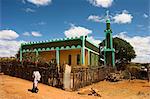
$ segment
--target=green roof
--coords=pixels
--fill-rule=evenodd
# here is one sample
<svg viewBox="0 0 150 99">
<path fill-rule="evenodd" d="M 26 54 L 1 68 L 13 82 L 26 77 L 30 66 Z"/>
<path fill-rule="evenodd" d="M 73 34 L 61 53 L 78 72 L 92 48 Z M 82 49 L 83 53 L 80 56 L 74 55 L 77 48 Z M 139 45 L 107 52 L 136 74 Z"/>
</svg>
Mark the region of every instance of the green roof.
<svg viewBox="0 0 150 99">
<path fill-rule="evenodd" d="M 54 42 L 58 42 L 70 40 L 82 39 L 82 35 L 81 37 L 77 37 L 65 38 L 61 38 L 49 40 L 40 41 L 32 42 L 22 43 L 22 45 L 27 45 L 38 44 L 47 43 Z"/>
<path fill-rule="evenodd" d="M 57 50 L 61 50 L 65 49 L 63 50 L 72 49 L 81 48 L 82 46 L 82 44 L 83 36 L 79 37 L 75 37 L 67 38 L 63 38 L 48 40 L 42 41 L 32 42 L 24 43 L 20 44 L 22 45 L 23 52 L 30 52 L 31 50 L 36 51 L 34 50 L 40 51 L 44 51 Z M 86 47 L 87 47 L 91 48 L 96 51 L 98 51 L 99 47 L 99 46 L 93 43 L 90 39 L 86 38 L 86 45 L 85 43 Z"/>
</svg>

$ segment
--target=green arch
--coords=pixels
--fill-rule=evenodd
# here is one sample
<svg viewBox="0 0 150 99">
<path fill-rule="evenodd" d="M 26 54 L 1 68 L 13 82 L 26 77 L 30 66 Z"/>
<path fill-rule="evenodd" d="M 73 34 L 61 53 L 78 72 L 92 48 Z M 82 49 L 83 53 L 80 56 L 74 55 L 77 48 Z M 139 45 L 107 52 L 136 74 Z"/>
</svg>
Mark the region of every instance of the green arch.
<svg viewBox="0 0 150 99">
<path fill-rule="evenodd" d="M 59 50 L 59 47 L 54 48 L 57 50 Z"/>
<path fill-rule="evenodd" d="M 60 49 L 65 49 L 63 45 Z"/>
<path fill-rule="evenodd" d="M 72 49 L 76 48 L 73 44 L 71 47 L 72 48 L 74 48 Z"/>
<path fill-rule="evenodd" d="M 55 50 L 53 46 L 51 49 L 51 50 Z"/>
<path fill-rule="evenodd" d="M 25 48 L 23 51 L 24 52 L 26 52 Z"/>
<path fill-rule="evenodd" d="M 45 48 L 42 48 L 42 51 L 45 51 Z"/>
<path fill-rule="evenodd" d="M 77 48 L 81 48 L 81 45 L 78 45 Z"/>
<path fill-rule="evenodd" d="M 49 51 L 50 49 L 51 48 L 46 48 L 46 51 Z"/>
<path fill-rule="evenodd" d="M 70 49 L 70 47 L 68 46 L 66 46 L 66 49 Z"/>
<path fill-rule="evenodd" d="M 38 51 L 41 51 L 41 48 L 38 48 Z"/>
</svg>

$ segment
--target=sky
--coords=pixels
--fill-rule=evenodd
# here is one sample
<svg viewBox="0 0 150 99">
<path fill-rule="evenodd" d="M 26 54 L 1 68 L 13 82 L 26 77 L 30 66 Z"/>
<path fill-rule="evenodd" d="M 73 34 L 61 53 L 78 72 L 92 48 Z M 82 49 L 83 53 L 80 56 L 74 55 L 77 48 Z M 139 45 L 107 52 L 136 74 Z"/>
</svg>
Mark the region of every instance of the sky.
<svg viewBox="0 0 150 99">
<path fill-rule="evenodd" d="M 105 40 L 105 35 L 104 31 L 106 27 L 105 24 L 106 16 L 106 12 L 109 11 L 109 17 L 111 21 L 111 26 L 113 33 L 113 37 L 119 37 L 128 41 L 134 48 L 136 52 L 137 56 L 132 62 L 150 63 L 150 8 L 150 4 L 149 0 L 0 0 L 0 57 L 5 57 L 14 56 L 19 49 L 20 43 L 24 42 L 35 41 L 47 40 L 56 38 L 73 37 L 77 36 L 88 35 L 89 39 L 94 43 L 99 44 L 104 38 Z"/>
</svg>

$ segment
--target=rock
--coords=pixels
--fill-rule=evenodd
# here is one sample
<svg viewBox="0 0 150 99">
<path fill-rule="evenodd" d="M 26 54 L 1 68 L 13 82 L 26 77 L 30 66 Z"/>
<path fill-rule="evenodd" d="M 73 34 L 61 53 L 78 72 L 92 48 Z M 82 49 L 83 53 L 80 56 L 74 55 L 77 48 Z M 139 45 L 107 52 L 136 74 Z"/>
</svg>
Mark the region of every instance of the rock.
<svg viewBox="0 0 150 99">
<path fill-rule="evenodd" d="M 79 92 L 78 93 L 78 94 L 83 95 L 89 95 L 101 97 L 100 92 L 96 89 L 93 88 L 89 89 L 84 89 Z"/>
</svg>

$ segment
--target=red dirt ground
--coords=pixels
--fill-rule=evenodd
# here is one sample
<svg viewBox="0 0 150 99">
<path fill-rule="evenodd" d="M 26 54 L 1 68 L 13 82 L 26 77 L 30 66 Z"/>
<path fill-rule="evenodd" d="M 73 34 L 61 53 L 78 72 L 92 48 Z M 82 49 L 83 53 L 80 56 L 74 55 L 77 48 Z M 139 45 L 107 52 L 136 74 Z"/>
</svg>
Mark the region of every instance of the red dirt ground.
<svg viewBox="0 0 150 99">
<path fill-rule="evenodd" d="M 81 95 L 77 94 L 79 92 L 69 92 L 59 89 L 49 86 L 45 85 L 40 83 L 39 86 L 40 91 L 37 94 L 29 92 L 29 91 L 27 90 L 32 88 L 32 82 L 18 78 L 0 74 L 0 99 L 150 99 L 150 85 L 147 81 L 141 80 L 134 80 L 130 82 L 128 81 L 127 80 L 113 83 L 112 82 L 102 81 L 98 83 L 91 85 L 81 89 L 79 90 L 84 90 L 89 89 L 92 87 L 98 90 L 99 90 L 100 93 L 102 97 L 92 96 L 85 95 Z"/>
</svg>

